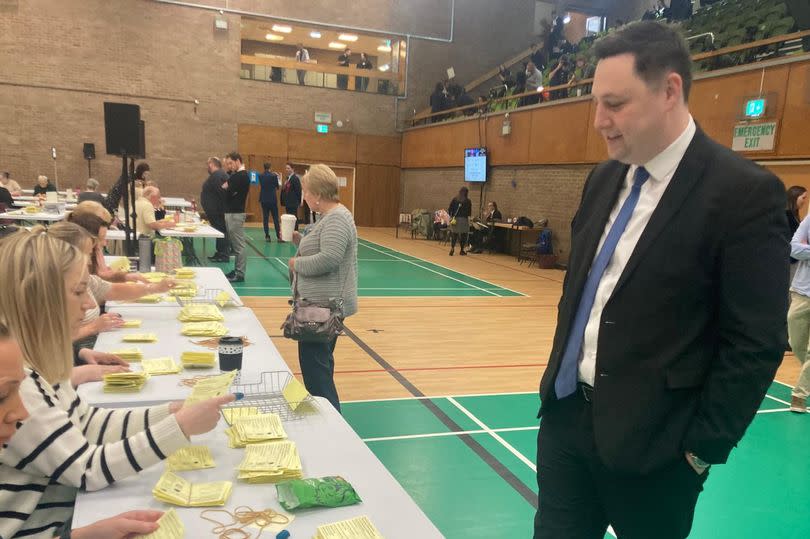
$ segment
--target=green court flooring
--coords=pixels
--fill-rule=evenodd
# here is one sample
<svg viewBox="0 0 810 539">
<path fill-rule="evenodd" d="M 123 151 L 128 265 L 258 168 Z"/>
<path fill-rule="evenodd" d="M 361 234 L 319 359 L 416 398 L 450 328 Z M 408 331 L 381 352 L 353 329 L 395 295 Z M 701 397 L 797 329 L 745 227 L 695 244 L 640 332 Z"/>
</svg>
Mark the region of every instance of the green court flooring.
<svg viewBox="0 0 810 539">
<path fill-rule="evenodd" d="M 521 296 L 522 294 L 423 260 L 365 240 L 360 239 L 358 248 L 359 296 L 431 297 L 444 296 L 467 297 L 481 296 L 496 297 Z M 295 248 L 291 243 L 266 242 L 262 230 L 258 228 L 245 228 L 248 239 L 247 252 L 248 256 L 245 282 L 233 286 L 240 296 L 279 297 L 288 296 L 290 292 L 287 267 L 288 260 L 295 254 Z M 227 272 L 233 269 L 233 257 L 230 263 L 212 263 L 203 258 L 203 240 L 195 240 L 195 250 L 204 265 L 219 267 Z M 206 255 L 213 255 L 215 241 L 208 239 L 205 245 Z"/>
<path fill-rule="evenodd" d="M 341 404 L 344 417 L 446 537 L 450 539 L 492 538 L 528 538 L 532 537 L 534 509 L 525 496 L 528 489 L 534 497 L 537 492 L 535 472 L 538 397 L 536 393 L 423 398 L 349 402 Z M 810 534 L 810 418 L 787 412 L 791 389 L 775 382 L 747 433 L 726 464 L 713 467 L 699 500 L 691 539 L 807 539 Z"/>
</svg>

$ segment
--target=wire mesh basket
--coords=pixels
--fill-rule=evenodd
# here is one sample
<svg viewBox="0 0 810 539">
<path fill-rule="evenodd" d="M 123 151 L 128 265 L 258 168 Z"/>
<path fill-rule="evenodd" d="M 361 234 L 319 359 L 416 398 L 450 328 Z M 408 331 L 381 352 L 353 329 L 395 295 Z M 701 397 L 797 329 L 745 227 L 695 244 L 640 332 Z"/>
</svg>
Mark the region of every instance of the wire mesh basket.
<svg viewBox="0 0 810 539">
<path fill-rule="evenodd" d="M 206 304 L 215 305 L 219 307 L 230 307 L 238 305 L 230 294 L 230 293 L 222 289 L 198 289 L 196 296 L 174 296 L 178 304 L 182 306 L 197 304 Z M 229 299 L 223 303 L 217 299 L 217 296 L 223 292 L 229 295 Z"/>
<path fill-rule="evenodd" d="M 277 413 L 283 421 L 300 420 L 317 408 L 317 403 L 311 395 L 307 395 L 303 400 L 297 403 L 292 403 L 295 409 L 287 401 L 282 393 L 287 384 L 293 379 L 293 375 L 286 371 L 267 371 L 261 373 L 259 382 L 244 383 L 241 379 L 241 373 L 235 380 L 231 388 L 232 393 L 241 393 L 245 396 L 240 400 L 224 405 L 223 408 L 232 408 L 255 407 L 262 413 Z"/>
</svg>

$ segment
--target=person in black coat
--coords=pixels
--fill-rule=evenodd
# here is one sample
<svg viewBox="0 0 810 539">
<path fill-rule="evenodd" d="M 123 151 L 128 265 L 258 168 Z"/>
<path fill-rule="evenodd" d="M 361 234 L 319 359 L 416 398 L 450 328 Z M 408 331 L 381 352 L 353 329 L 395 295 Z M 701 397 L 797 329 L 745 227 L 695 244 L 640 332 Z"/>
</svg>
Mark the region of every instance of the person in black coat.
<svg viewBox="0 0 810 539">
<path fill-rule="evenodd" d="M 210 157 L 207 162 L 207 168 L 209 172 L 209 176 L 203 184 L 200 199 L 202 208 L 212 227 L 223 233 L 225 237 L 216 239 L 216 253 L 208 259 L 215 262 L 229 262 L 229 247 L 227 230 L 225 222 L 226 192 L 222 189 L 222 185 L 228 178 L 227 173 L 223 170 L 221 161 L 216 157 Z"/>
<path fill-rule="evenodd" d="M 685 539 L 691 530 L 695 506 L 712 466 L 724 464 L 752 421 L 783 358 L 786 342 L 788 255 L 785 188 L 775 175 L 709 138 L 694 122 L 687 105 L 692 78 L 689 47 L 676 29 L 652 20 L 631 24 L 599 40 L 593 50 L 599 62 L 593 88 L 596 129 L 605 139 L 610 160 L 597 165 L 588 177 L 571 228 L 571 247 L 551 353 L 540 384 L 541 420 L 538 441 L 539 508 L 535 522 L 535 539 L 601 539 L 610 524 L 619 537 Z"/>
<path fill-rule="evenodd" d="M 450 215 L 451 241 L 451 249 L 448 256 L 453 256 L 456 244 L 460 239 L 460 255 L 465 257 L 466 253 L 465 248 L 468 242 L 469 230 L 469 221 L 472 211 L 472 205 L 468 195 L 468 187 L 462 187 L 459 191 L 458 195 L 452 199 L 448 208 L 448 214 Z"/>
<path fill-rule="evenodd" d="M 444 87 L 441 82 L 437 82 L 434 91 L 430 97 L 431 114 L 439 113 L 447 108 L 447 100 L 444 91 Z M 443 120 L 443 116 L 432 116 L 430 120 L 432 123 Z"/>
<path fill-rule="evenodd" d="M 46 176 L 40 175 L 37 180 L 37 185 L 34 186 L 33 193 L 34 196 L 42 196 L 44 197 L 47 192 L 55 192 L 57 191 L 56 187 L 52 184 Z"/>
<path fill-rule="evenodd" d="M 279 187 L 279 180 L 278 175 L 270 170 L 271 166 L 270 161 L 263 164 L 264 172 L 259 176 L 260 192 L 260 203 L 262 207 L 263 215 L 263 225 L 266 242 L 272 242 L 271 238 L 269 234 L 269 215 L 272 215 L 276 237 L 280 240 L 280 230 L 277 197 L 277 191 Z"/>
<path fill-rule="evenodd" d="M 285 171 L 288 177 L 282 188 L 281 195 L 281 201 L 285 208 L 287 213 L 296 216 L 295 230 L 298 230 L 298 209 L 301 204 L 302 198 L 302 188 L 300 178 L 296 175 L 291 163 L 287 162 L 285 166 Z"/>
<path fill-rule="evenodd" d="M 365 53 L 361 51 L 360 56 L 360 61 L 356 64 L 356 68 L 361 69 L 370 70 L 374 68 L 372 64 Z M 369 77 L 356 77 L 356 91 L 366 92 L 369 84 Z"/>
</svg>

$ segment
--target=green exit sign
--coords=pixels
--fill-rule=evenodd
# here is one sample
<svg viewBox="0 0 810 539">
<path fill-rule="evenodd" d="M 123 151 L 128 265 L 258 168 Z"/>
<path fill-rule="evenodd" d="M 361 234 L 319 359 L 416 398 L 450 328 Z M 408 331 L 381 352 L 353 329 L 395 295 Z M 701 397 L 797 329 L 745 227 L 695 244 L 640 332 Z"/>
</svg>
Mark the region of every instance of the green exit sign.
<svg viewBox="0 0 810 539">
<path fill-rule="evenodd" d="M 316 129 L 318 133 L 328 133 L 329 131 L 329 126 L 326 124 L 316 124 Z"/>
<path fill-rule="evenodd" d="M 746 101 L 745 112 L 745 117 L 750 118 L 758 118 L 763 116 L 765 111 L 766 105 L 766 100 L 763 98 L 759 98 Z"/>
</svg>

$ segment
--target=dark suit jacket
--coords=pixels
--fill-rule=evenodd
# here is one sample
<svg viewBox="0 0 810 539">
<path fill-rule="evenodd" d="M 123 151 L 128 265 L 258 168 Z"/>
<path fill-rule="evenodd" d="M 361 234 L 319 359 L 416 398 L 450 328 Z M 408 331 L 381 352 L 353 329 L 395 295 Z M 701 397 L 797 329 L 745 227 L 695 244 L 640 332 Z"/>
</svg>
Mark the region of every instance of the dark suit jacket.
<svg viewBox="0 0 810 539">
<path fill-rule="evenodd" d="M 79 193 L 77 199 L 78 203 L 86 201 L 94 201 L 104 205 L 105 197 L 101 193 L 88 191 L 83 192 Z"/>
<path fill-rule="evenodd" d="M 276 195 L 278 187 L 278 177 L 276 173 L 270 172 L 265 172 L 259 175 L 259 181 L 261 189 L 260 192 L 260 203 L 266 205 L 277 205 L 277 200 Z"/>
<path fill-rule="evenodd" d="M 224 215 L 226 208 L 226 192 L 222 188 L 222 184 L 229 179 L 225 170 L 219 169 L 212 172 L 203 184 L 201 192 L 200 201 L 203 209 L 206 215 Z"/>
<path fill-rule="evenodd" d="M 724 463 L 752 420 L 774 376 L 785 350 L 789 246 L 786 240 L 785 193 L 781 182 L 771 173 L 709 139 L 699 128 L 604 308 L 599 331 L 593 403 L 593 427 L 597 451 L 608 468 L 620 472 L 647 473 L 692 451 L 709 463 Z M 596 249 L 629 167 L 613 160 L 598 165 L 587 179 L 579 208 L 572 223 L 572 245 L 550 360 L 540 385 L 543 413 L 555 405 L 554 385 L 565 343 Z"/>
<path fill-rule="evenodd" d="M 282 190 L 282 202 L 286 208 L 297 208 L 301 205 L 302 189 L 301 183 L 299 178 L 295 173 L 288 178 L 289 185 L 285 184 Z"/>
</svg>

